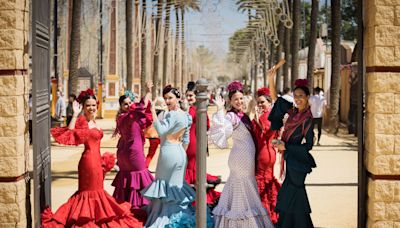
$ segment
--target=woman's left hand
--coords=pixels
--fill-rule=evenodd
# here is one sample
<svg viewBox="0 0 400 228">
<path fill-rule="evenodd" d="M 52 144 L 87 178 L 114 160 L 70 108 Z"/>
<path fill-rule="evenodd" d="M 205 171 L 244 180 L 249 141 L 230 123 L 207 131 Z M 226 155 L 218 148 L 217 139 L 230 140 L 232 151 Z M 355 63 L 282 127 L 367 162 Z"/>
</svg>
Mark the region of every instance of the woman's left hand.
<svg viewBox="0 0 400 228">
<path fill-rule="evenodd" d="M 286 150 L 285 145 L 285 144 L 282 140 L 281 143 L 277 145 L 276 144 L 276 148 L 279 150 L 277 151 L 285 151 Z"/>
</svg>

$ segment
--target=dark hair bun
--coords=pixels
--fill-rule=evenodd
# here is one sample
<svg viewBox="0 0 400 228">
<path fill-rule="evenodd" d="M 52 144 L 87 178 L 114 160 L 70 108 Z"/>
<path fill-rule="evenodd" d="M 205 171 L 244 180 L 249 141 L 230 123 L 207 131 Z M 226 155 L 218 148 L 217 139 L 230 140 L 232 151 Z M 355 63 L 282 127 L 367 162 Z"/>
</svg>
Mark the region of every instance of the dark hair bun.
<svg viewBox="0 0 400 228">
<path fill-rule="evenodd" d="M 194 91 L 195 89 L 196 84 L 195 83 L 194 81 L 189 81 L 187 85 L 187 91 Z"/>
</svg>

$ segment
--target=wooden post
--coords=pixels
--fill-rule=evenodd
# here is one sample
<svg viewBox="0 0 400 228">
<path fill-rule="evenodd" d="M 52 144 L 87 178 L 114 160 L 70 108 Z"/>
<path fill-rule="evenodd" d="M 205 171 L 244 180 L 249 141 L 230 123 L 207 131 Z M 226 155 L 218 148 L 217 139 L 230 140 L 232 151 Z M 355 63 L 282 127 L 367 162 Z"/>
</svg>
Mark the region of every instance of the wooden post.
<svg viewBox="0 0 400 228">
<path fill-rule="evenodd" d="M 57 96 L 57 89 L 58 91 L 57 84 L 57 78 L 56 80 L 55 78 L 51 80 L 52 86 L 52 93 L 51 110 L 51 116 L 53 116 L 54 117 L 56 113 L 54 112 L 56 112 L 55 107 L 56 109 Z"/>
<path fill-rule="evenodd" d="M 208 83 L 206 79 L 200 78 L 196 83 L 196 104 L 197 108 L 196 115 L 196 169 L 197 170 L 196 175 L 196 228 L 206 228 L 207 220 L 206 190 L 206 165 L 207 143 L 207 102 L 208 98 L 207 95 L 207 91 Z"/>
</svg>

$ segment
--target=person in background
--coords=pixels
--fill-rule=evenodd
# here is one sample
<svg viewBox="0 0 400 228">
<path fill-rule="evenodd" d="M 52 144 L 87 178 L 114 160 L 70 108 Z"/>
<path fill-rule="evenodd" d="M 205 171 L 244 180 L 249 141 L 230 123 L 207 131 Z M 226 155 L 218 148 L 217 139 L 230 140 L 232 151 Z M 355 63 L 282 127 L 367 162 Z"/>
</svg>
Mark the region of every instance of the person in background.
<svg viewBox="0 0 400 228">
<path fill-rule="evenodd" d="M 76 95 L 75 94 L 71 94 L 69 95 L 68 104 L 66 110 L 67 119 L 66 120 L 66 125 L 69 126 L 69 122 L 70 123 L 73 116 L 73 103 L 76 99 Z"/>
<path fill-rule="evenodd" d="M 283 90 L 283 95 L 281 97 L 286 100 L 292 103 L 294 103 L 293 94 L 291 89 L 287 87 Z"/>
<path fill-rule="evenodd" d="M 189 184 L 194 185 L 196 184 L 196 156 L 197 152 L 196 147 L 196 113 L 197 109 L 195 104 L 196 102 L 196 96 L 195 92 L 196 90 L 194 81 L 190 81 L 187 85 L 187 89 L 185 94 L 189 108 L 188 112 L 192 119 L 192 124 L 190 128 L 190 138 L 188 147 L 186 151 L 187 157 L 187 167 L 185 177 L 185 179 Z M 207 204 L 213 206 L 217 204 L 220 194 L 220 192 L 215 191 L 215 186 L 221 182 L 221 178 L 217 176 L 206 174 L 206 181 L 211 186 L 207 188 Z M 207 131 L 210 126 L 208 115 L 207 116 Z"/>
<path fill-rule="evenodd" d="M 63 93 L 60 91 L 59 90 L 57 94 L 56 109 L 55 118 L 59 121 L 63 122 L 65 120 L 66 116 L 66 105 L 63 97 Z"/>
<path fill-rule="evenodd" d="M 272 108 L 273 100 L 270 95 L 270 90 L 264 87 L 259 89 L 257 92 L 257 106 L 255 108 L 255 117 L 252 122 L 254 131 L 258 144 L 256 156 L 256 170 L 255 175 L 261 200 L 263 205 L 268 212 L 272 223 L 276 224 L 278 220 L 278 214 L 275 210 L 277 199 L 277 195 L 280 188 L 280 184 L 274 175 L 274 167 L 276 160 L 276 151 L 272 142 L 273 139 L 277 138 L 278 131 L 270 130 L 271 123 L 268 118 Z"/>
<path fill-rule="evenodd" d="M 311 110 L 313 117 L 313 126 L 317 125 L 318 129 L 317 147 L 318 146 L 320 146 L 320 140 L 322 133 L 322 126 L 324 110 L 327 104 L 325 99 L 321 94 L 321 89 L 320 87 L 316 87 L 315 89 L 314 87 L 313 95 L 310 97 L 309 102 L 311 109 Z"/>
<path fill-rule="evenodd" d="M 146 156 L 146 164 L 148 168 L 155 154 L 160 143 L 160 139 L 153 125 L 152 125 L 145 130 L 145 137 L 149 139 L 149 147 L 148 152 Z M 154 103 L 154 108 L 155 108 L 158 119 L 161 120 L 163 119 L 165 114 L 166 108 L 167 107 L 163 98 L 161 97 L 157 97 Z"/>
</svg>

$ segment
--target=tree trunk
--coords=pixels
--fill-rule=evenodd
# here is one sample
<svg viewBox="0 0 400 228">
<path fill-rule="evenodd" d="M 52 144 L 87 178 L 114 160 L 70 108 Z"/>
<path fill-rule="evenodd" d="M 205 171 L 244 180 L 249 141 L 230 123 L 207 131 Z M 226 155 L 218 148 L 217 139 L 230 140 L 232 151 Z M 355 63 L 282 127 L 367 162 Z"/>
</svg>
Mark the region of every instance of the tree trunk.
<svg viewBox="0 0 400 228">
<path fill-rule="evenodd" d="M 308 55 L 307 72 L 307 79 L 309 82 L 309 87 L 311 91 L 314 87 L 313 78 L 314 67 L 315 57 L 316 42 L 317 36 L 317 25 L 319 6 L 319 0 L 312 0 L 311 20 L 310 29 L 310 34 Z"/>
<path fill-rule="evenodd" d="M 160 45 L 157 41 L 158 37 L 159 37 L 161 32 L 160 19 L 162 16 L 162 10 L 163 0 L 158 0 L 157 9 L 157 14 L 155 22 L 155 33 L 156 45 L 154 54 L 153 65 L 153 74 L 152 81 L 153 79 L 154 88 L 152 91 L 152 98 L 155 99 L 157 95 L 157 92 L 159 88 L 160 84 L 158 75 L 159 73 L 159 61 Z"/>
<path fill-rule="evenodd" d="M 141 95 L 144 96 L 146 92 L 146 51 L 147 45 L 146 46 L 147 39 L 146 41 L 147 27 L 146 22 L 147 18 L 146 9 L 146 0 L 142 0 L 142 22 L 141 41 Z"/>
<path fill-rule="evenodd" d="M 264 51 L 262 52 L 263 66 L 263 81 L 264 87 L 267 87 L 267 80 L 268 82 L 267 77 L 267 59 L 266 52 Z"/>
<path fill-rule="evenodd" d="M 291 48 L 292 53 L 291 58 L 292 58 L 291 71 L 291 77 L 292 81 L 291 83 L 293 87 L 294 83 L 298 78 L 299 70 L 298 72 L 299 64 L 298 55 L 299 47 L 299 43 L 300 27 L 300 23 L 301 17 L 300 19 L 301 14 L 300 9 L 300 5 L 301 1 L 299 0 L 293 0 L 293 11 L 292 9 L 293 15 L 293 27 L 292 31 Z"/>
<path fill-rule="evenodd" d="M 81 42 L 80 38 L 81 16 L 81 6 L 82 0 L 73 0 L 72 11 L 72 19 L 70 47 L 70 57 L 69 55 L 70 60 L 69 69 L 68 86 L 68 90 L 69 94 L 74 94 L 78 95 L 79 91 L 78 90 L 78 76 L 79 78 L 78 71 L 79 66 L 80 48 L 80 42 Z"/>
<path fill-rule="evenodd" d="M 164 42 L 163 61 L 163 68 L 162 85 L 163 89 L 167 84 L 167 79 L 168 61 L 168 49 L 169 37 L 170 19 L 171 3 L 167 1 L 165 23 Z"/>
<path fill-rule="evenodd" d="M 289 67 L 291 62 L 290 43 L 290 32 L 291 32 L 289 28 L 285 28 L 284 37 L 284 50 L 286 63 L 283 66 L 283 89 L 290 87 L 290 80 L 291 82 L 289 75 Z"/>
<path fill-rule="evenodd" d="M 181 86 L 181 91 L 184 92 L 186 87 L 185 85 L 186 83 L 185 68 L 185 60 L 186 56 L 185 49 L 185 26 L 184 17 L 185 11 L 183 7 L 182 6 L 181 13 L 181 59 L 180 63 L 181 67 L 181 83 L 180 88 Z"/>
<path fill-rule="evenodd" d="M 331 18 L 332 26 L 332 73 L 331 77 L 330 100 L 330 131 L 335 134 L 338 132 L 339 124 L 339 117 L 338 119 L 339 111 L 339 106 L 340 84 L 340 64 L 341 60 L 340 51 L 341 50 L 340 43 L 341 19 L 341 11 L 340 13 L 341 1 L 339 0 L 331 0 L 331 8 L 332 20 Z"/>
<path fill-rule="evenodd" d="M 275 58 L 275 62 L 274 64 L 278 63 L 281 58 L 281 56 L 283 48 L 284 30 L 284 27 L 282 22 L 279 22 L 278 27 L 278 38 L 280 42 L 280 44 L 276 47 Z M 277 71 L 276 76 L 276 88 L 278 92 L 281 91 L 282 85 L 282 68 L 281 68 Z"/>
<path fill-rule="evenodd" d="M 179 85 L 179 47 L 179 39 L 180 29 L 179 12 L 179 8 L 176 8 L 175 11 L 176 20 L 175 41 L 175 59 L 173 77 L 174 75 L 174 87 L 176 87 L 176 89 Z"/>
<path fill-rule="evenodd" d="M 133 80 L 133 45 L 132 47 L 133 41 L 133 0 L 126 0 L 126 60 L 127 58 L 126 67 L 127 76 L 126 81 L 127 85 L 127 89 L 132 90 Z"/>
</svg>

